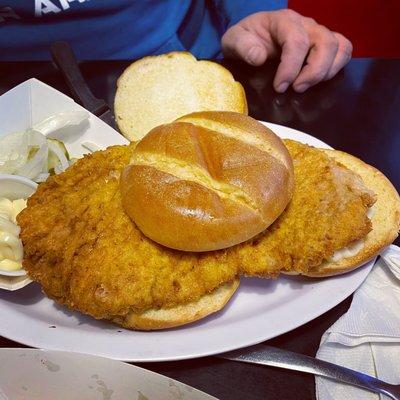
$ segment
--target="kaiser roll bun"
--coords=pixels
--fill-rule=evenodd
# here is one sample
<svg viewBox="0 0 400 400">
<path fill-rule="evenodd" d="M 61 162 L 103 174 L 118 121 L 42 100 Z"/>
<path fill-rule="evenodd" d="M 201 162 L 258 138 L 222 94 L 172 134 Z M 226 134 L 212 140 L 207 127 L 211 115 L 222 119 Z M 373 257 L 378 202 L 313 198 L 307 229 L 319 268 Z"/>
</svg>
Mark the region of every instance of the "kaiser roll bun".
<svg viewBox="0 0 400 400">
<path fill-rule="evenodd" d="M 151 131 L 137 144 L 130 163 L 123 171 L 120 184 L 123 206 L 126 212 L 144 234 L 156 242 L 173 249 L 201 252 L 226 248 L 250 239 L 264 230 L 282 213 L 292 196 L 294 185 L 294 176 L 292 160 L 281 139 L 259 122 L 243 114 L 231 112 L 198 112 L 184 116 L 169 124 L 158 126 Z"/>
<path fill-rule="evenodd" d="M 144 137 L 150 130 L 162 124 L 173 122 L 177 118 L 193 112 L 213 110 L 237 112 L 247 114 L 247 103 L 245 93 L 241 84 L 237 82 L 229 71 L 219 64 L 206 60 L 198 60 L 191 54 L 187 52 L 174 52 L 166 54 L 145 57 L 131 64 L 118 79 L 114 105 L 115 116 L 120 132 L 131 141 L 137 141 Z"/>
</svg>

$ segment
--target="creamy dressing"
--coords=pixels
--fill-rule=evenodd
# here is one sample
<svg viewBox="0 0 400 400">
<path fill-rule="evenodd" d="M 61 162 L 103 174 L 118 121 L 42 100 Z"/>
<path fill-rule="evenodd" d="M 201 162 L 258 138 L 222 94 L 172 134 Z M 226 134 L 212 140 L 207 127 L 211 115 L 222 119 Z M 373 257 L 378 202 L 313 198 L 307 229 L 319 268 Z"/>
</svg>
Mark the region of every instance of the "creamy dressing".
<svg viewBox="0 0 400 400">
<path fill-rule="evenodd" d="M 16 222 L 16 217 L 26 206 L 26 200 L 20 199 L 14 201 L 4 198 L 0 198 L 0 270 L 10 271 L 22 269 L 23 249 L 22 243 L 19 237 L 20 229 Z"/>
</svg>

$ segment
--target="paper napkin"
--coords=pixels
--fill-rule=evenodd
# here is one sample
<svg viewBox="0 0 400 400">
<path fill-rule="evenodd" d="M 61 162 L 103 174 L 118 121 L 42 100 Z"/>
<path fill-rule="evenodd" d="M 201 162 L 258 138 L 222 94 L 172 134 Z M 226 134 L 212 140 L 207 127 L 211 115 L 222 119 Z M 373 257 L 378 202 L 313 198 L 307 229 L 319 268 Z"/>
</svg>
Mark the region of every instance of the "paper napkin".
<svg viewBox="0 0 400 400">
<path fill-rule="evenodd" d="M 354 293 L 353 300 L 347 313 L 328 329 L 322 337 L 319 349 L 315 357 L 362 372 L 394 384 L 400 384 L 400 248 L 392 244 L 383 252 L 370 273 L 358 290 Z M 385 396 L 380 396 L 374 393 L 324 378 L 316 377 L 316 396 L 318 400 L 370 400 L 389 399 Z"/>
</svg>

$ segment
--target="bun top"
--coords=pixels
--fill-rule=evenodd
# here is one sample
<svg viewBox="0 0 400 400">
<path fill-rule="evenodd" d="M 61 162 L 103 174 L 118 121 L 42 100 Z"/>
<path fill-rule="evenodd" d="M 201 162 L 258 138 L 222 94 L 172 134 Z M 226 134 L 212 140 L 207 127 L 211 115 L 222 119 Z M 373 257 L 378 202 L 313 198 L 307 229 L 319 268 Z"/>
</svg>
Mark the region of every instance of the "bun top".
<svg viewBox="0 0 400 400">
<path fill-rule="evenodd" d="M 187 52 L 174 52 L 162 55 L 145 57 L 131 64 L 123 73 L 118 80 L 114 106 L 117 124 L 122 134 L 132 141 L 137 141 L 144 137 L 150 130 L 159 125 L 172 122 L 177 118 L 193 112 L 211 110 L 239 112 L 247 115 L 247 105 L 245 93 L 241 84 L 235 80 L 231 73 L 224 67 L 216 63 L 204 60 L 198 61 L 194 56 Z"/>
<path fill-rule="evenodd" d="M 139 142 L 130 163 L 122 173 L 120 185 L 123 205 L 127 213 L 144 234 L 156 242 L 171 248 L 187 251 L 207 251 L 225 248 L 250 239 L 267 228 L 282 212 L 290 200 L 294 189 L 294 177 L 292 160 L 282 141 L 270 130 L 255 120 L 242 114 L 229 112 L 200 112 L 187 115 L 170 124 L 160 126 L 155 128 Z"/>
</svg>

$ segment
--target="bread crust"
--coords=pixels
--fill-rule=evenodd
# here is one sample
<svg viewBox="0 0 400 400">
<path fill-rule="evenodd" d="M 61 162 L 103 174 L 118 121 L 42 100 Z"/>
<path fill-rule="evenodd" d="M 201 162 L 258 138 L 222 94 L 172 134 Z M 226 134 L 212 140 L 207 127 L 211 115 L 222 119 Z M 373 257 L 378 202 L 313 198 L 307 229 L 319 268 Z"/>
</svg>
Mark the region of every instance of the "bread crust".
<svg viewBox="0 0 400 400">
<path fill-rule="evenodd" d="M 116 122 L 121 133 L 128 139 L 132 141 L 138 141 L 153 128 L 161 124 L 169 123 L 179 117 L 194 111 L 214 110 L 231 111 L 247 114 L 248 110 L 245 92 L 241 84 L 235 80 L 230 72 L 222 66 L 213 62 L 203 60 L 199 61 L 191 54 L 187 52 L 172 52 L 158 56 L 149 56 L 136 61 L 126 68 L 117 81 L 117 89 L 114 104 Z"/>
<path fill-rule="evenodd" d="M 147 331 L 164 329 L 176 327 L 194 322 L 220 310 L 224 307 L 234 294 L 239 286 L 239 279 L 234 280 L 223 284 L 212 292 L 204 295 L 197 301 L 186 304 L 179 305 L 168 309 L 152 309 L 141 312 L 135 312 L 133 311 L 122 317 L 115 317 L 112 321 L 129 329 L 143 330 Z"/>
<path fill-rule="evenodd" d="M 202 112 L 189 115 L 175 122 L 155 128 L 137 145 L 130 164 L 123 172 L 121 179 L 121 192 L 124 209 L 145 235 L 158 243 L 171 248 L 186 251 L 210 251 L 226 248 L 250 239 L 270 226 L 284 209 L 292 197 L 294 184 L 292 159 L 282 141 L 270 130 L 251 118 L 238 113 L 222 112 Z"/>
<path fill-rule="evenodd" d="M 324 277 L 342 274 L 357 268 L 378 255 L 384 248 L 392 243 L 398 235 L 400 227 L 400 200 L 398 192 L 384 174 L 372 166 L 351 155 L 341 151 L 333 150 L 322 150 L 328 155 L 349 169 L 360 175 L 365 185 L 376 193 L 377 197 L 377 201 L 373 206 L 373 214 L 371 218 L 372 226 L 372 231 L 368 233 L 364 240 L 364 246 L 356 255 L 344 258 L 336 262 L 332 261 L 327 261 L 305 274 L 312 277 Z"/>
</svg>

